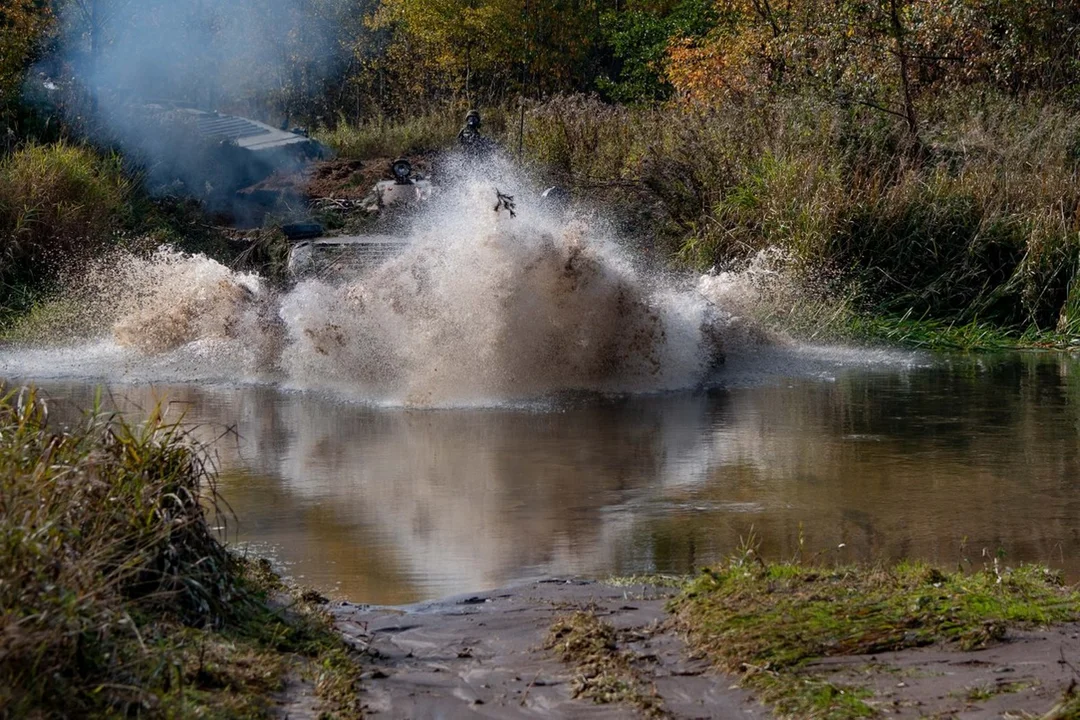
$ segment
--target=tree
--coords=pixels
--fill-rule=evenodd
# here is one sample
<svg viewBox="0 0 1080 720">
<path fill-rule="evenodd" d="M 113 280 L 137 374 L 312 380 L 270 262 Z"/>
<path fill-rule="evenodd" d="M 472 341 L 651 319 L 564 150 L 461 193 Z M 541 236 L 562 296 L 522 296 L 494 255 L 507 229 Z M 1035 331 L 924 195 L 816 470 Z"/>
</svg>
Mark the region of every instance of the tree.
<svg viewBox="0 0 1080 720">
<path fill-rule="evenodd" d="M 665 99 L 670 96 L 673 89 L 667 78 L 668 49 L 674 39 L 686 40 L 704 38 L 717 23 L 718 15 L 713 0 L 682 0 L 671 7 L 645 7 L 606 11 L 602 17 L 603 38 L 611 50 L 615 61 L 610 69 L 598 78 L 598 86 L 606 95 L 620 102 L 647 102 Z"/>
<path fill-rule="evenodd" d="M 564 90 L 582 90 L 591 84 L 602 70 L 604 12 L 617 6 L 616 0 L 409 0 L 383 0 L 373 19 L 373 25 L 392 31 L 397 52 L 414 60 L 416 74 L 425 73 L 437 88 L 435 93 L 496 102 L 515 92 L 535 97 Z"/>
<path fill-rule="evenodd" d="M 44 0 L 6 0 L 0 7 L 0 117 L 6 125 L 20 98 L 22 86 L 27 68 L 34 59 L 40 38 L 53 19 L 50 8 Z"/>
<path fill-rule="evenodd" d="M 770 0 L 718 0 L 719 21 L 704 38 L 677 37 L 669 47 L 668 78 L 683 97 L 690 99 L 738 98 L 755 93 L 788 88 L 813 89 L 843 103 L 865 105 L 903 118 L 913 136 L 918 134 L 917 101 L 922 93 L 967 84 L 987 84 L 1008 91 L 1076 92 L 1080 59 L 1080 4 L 1063 0 L 795 0 L 781 3 Z"/>
</svg>

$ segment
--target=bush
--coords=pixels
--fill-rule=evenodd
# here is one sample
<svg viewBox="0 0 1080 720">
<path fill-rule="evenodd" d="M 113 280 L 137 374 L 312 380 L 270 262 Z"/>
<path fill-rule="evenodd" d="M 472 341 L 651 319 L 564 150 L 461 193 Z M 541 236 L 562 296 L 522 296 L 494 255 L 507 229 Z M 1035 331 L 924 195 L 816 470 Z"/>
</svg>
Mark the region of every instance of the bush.
<svg viewBox="0 0 1080 720">
<path fill-rule="evenodd" d="M 190 625 L 221 625 L 231 612 L 230 603 L 237 599 L 234 563 L 207 525 L 204 503 L 214 501 L 215 493 L 206 465 L 178 427 L 166 424 L 156 414 L 146 425 L 135 427 L 103 414 L 90 414 L 78 428 L 68 431 L 49 428 L 47 404 L 28 391 L 0 399 L 0 609 L 0 707 L 30 709 L 62 703 L 74 714 L 99 706 L 141 701 L 139 688 L 169 668 L 157 667 L 159 658 L 136 652 L 139 630 L 132 613 L 163 613 Z"/>
<path fill-rule="evenodd" d="M 123 223 L 123 211 L 132 194 L 133 182 L 124 174 L 120 157 L 102 157 L 86 147 L 61 142 L 49 145 L 27 145 L 0 162 L 0 280 L 26 277 L 39 278 L 64 263 L 99 248 L 113 236 Z"/>
<path fill-rule="evenodd" d="M 314 673 L 319 704 L 333 716 L 352 717 L 360 714 L 355 689 L 358 667 L 325 613 L 298 596 L 287 614 L 270 606 L 269 595 L 289 597 L 265 560 L 254 563 L 229 553 L 208 521 L 220 520 L 215 483 L 203 451 L 179 425 L 166 422 L 156 409 L 140 426 L 95 410 L 71 428 L 53 428 L 46 402 L 27 389 L 0 397 L 0 719 L 28 717 L 272 717 L 274 694 L 281 692 L 287 674 Z"/>
<path fill-rule="evenodd" d="M 637 233 L 658 246 L 678 240 L 680 261 L 696 268 L 739 266 L 767 248 L 778 248 L 794 261 L 792 268 L 815 278 L 825 277 L 842 293 L 859 292 L 864 310 L 961 322 L 988 321 L 1007 328 L 1068 331 L 1080 325 L 1080 121 L 1070 109 L 1037 99 L 1023 101 L 985 95 L 942 101 L 922 107 L 925 126 L 921 153 L 904 142 L 904 121 L 869 110 L 846 108 L 806 96 L 777 97 L 767 101 L 708 105 L 673 104 L 662 109 L 613 106 L 585 96 L 556 98 L 530 112 L 526 138 L 530 157 L 582 193 L 622 193 L 621 209 L 635 214 Z"/>
</svg>

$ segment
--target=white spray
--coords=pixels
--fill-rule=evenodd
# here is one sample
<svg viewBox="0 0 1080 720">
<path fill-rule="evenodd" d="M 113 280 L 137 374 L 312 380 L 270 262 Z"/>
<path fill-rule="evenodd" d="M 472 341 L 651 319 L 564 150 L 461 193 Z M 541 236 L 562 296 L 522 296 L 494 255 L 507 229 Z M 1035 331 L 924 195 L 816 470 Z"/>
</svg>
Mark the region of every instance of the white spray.
<svg viewBox="0 0 1080 720">
<path fill-rule="evenodd" d="M 138 365 L 145 380 L 147 365 L 168 369 L 160 380 L 231 378 L 235 381 L 273 381 L 293 388 L 329 390 L 373 402 L 425 406 L 498 403 L 571 391 L 652 392 L 695 386 L 705 380 L 734 341 L 741 345 L 762 341 L 764 333 L 746 331 L 747 323 L 709 298 L 732 292 L 730 283 L 704 282 L 698 288 L 678 289 L 637 271 L 618 246 L 585 220 L 548 217 L 521 201 L 517 217 L 493 209 L 494 189 L 490 183 L 471 180 L 424 213 L 403 253 L 343 281 L 305 280 L 279 295 L 257 276 L 234 272 L 207 258 L 162 251 L 149 260 L 128 259 L 91 279 L 88 304 L 107 327 L 110 340 L 96 344 L 103 367 L 94 366 L 93 352 L 66 368 L 73 374 L 116 375 Z"/>
</svg>

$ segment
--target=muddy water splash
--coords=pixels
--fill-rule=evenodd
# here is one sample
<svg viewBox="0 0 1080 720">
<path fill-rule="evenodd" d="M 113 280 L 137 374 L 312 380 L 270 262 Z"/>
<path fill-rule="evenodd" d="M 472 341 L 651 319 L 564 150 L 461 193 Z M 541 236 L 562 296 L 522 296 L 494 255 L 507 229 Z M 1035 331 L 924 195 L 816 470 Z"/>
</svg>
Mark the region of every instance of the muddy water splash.
<svg viewBox="0 0 1080 720">
<path fill-rule="evenodd" d="M 744 309 L 732 299 L 747 296 L 730 276 L 717 276 L 682 290 L 637 271 L 617 245 L 584 220 L 555 219 L 527 209 L 516 217 L 492 210 L 492 185 L 475 181 L 428 212 L 404 253 L 344 281 L 307 280 L 280 294 L 255 275 L 234 272 L 207 258 L 162 251 L 147 261 L 130 258 L 89 280 L 86 305 L 107 325 L 110 340 L 97 345 L 108 365 L 120 352 L 127 368 L 138 362 L 170 368 L 169 380 L 230 376 L 236 381 L 267 380 L 302 389 L 327 389 L 376 402 L 425 406 L 499 402 L 567 391 L 646 392 L 691 387 L 703 381 L 732 346 L 763 342 L 764 334 L 742 318 Z"/>
<path fill-rule="evenodd" d="M 316 281 L 303 283 L 283 299 L 280 313 L 289 336 L 281 366 L 293 383 L 358 388 L 366 395 L 425 405 L 451 401 L 534 396 L 562 390 L 646 391 L 684 387 L 698 382 L 716 358 L 717 349 L 708 329 L 718 315 L 700 295 L 651 290 L 612 244 L 590 235 L 582 223 L 556 226 L 528 218 L 492 213 L 485 188 L 476 187 L 467 205 L 484 209 L 419 234 L 408 251 L 356 280 L 335 287 Z"/>
</svg>

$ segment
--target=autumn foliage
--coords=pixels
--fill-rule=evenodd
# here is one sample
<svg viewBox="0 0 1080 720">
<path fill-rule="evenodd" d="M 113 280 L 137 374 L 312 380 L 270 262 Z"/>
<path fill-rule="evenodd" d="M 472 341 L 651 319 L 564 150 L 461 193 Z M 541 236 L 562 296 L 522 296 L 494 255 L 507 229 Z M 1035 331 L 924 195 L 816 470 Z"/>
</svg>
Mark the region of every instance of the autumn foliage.
<svg viewBox="0 0 1080 720">
<path fill-rule="evenodd" d="M 682 97 L 702 101 L 736 98 L 783 89 L 815 90 L 842 104 L 862 104 L 907 116 L 910 103 L 921 94 L 977 84 L 1014 94 L 1036 91 L 1075 94 L 1080 66 L 1080 5 L 1060 0 L 1041 2 L 1004 2 L 1000 0 L 795 0 L 774 4 L 767 0 L 718 0 L 718 22 L 704 39 L 672 38 L 666 72 Z"/>
<path fill-rule="evenodd" d="M 814 272 L 829 268 L 878 312 L 1080 333 L 1080 123 L 1080 3 L 1071 0 L 387 0 L 243 0 L 280 9 L 239 22 L 274 51 L 264 58 L 246 56 L 228 29 L 205 35 L 229 50 L 220 62 L 201 45 L 173 36 L 162 54 L 172 65 L 188 69 L 189 86 L 169 88 L 173 98 L 267 120 L 306 125 L 343 156 L 365 158 L 437 149 L 451 144 L 466 107 L 481 107 L 487 132 L 505 147 L 513 147 L 537 174 L 610 206 L 649 251 L 701 269 L 744 262 L 756 253 L 779 248 Z M 40 61 L 62 44 L 70 57 L 109 60 L 115 38 L 133 13 L 167 13 L 174 0 L 8 0 L 0 8 L 0 150 L 15 161 L 45 152 L 14 119 L 26 78 L 41 79 Z M 0 203 L 10 219 L 47 217 L 41 209 L 13 190 Z M 79 92 L 79 76 L 73 67 L 53 62 L 61 88 Z M 96 7 L 132 10 L 111 13 L 121 27 L 96 28 Z M 212 70 L 236 82 L 210 89 Z M 21 238 L 41 225 L 19 221 Z M 64 128 L 77 140 L 86 137 L 79 125 Z M 217 10 L 244 3 L 196 3 Z"/>
</svg>

